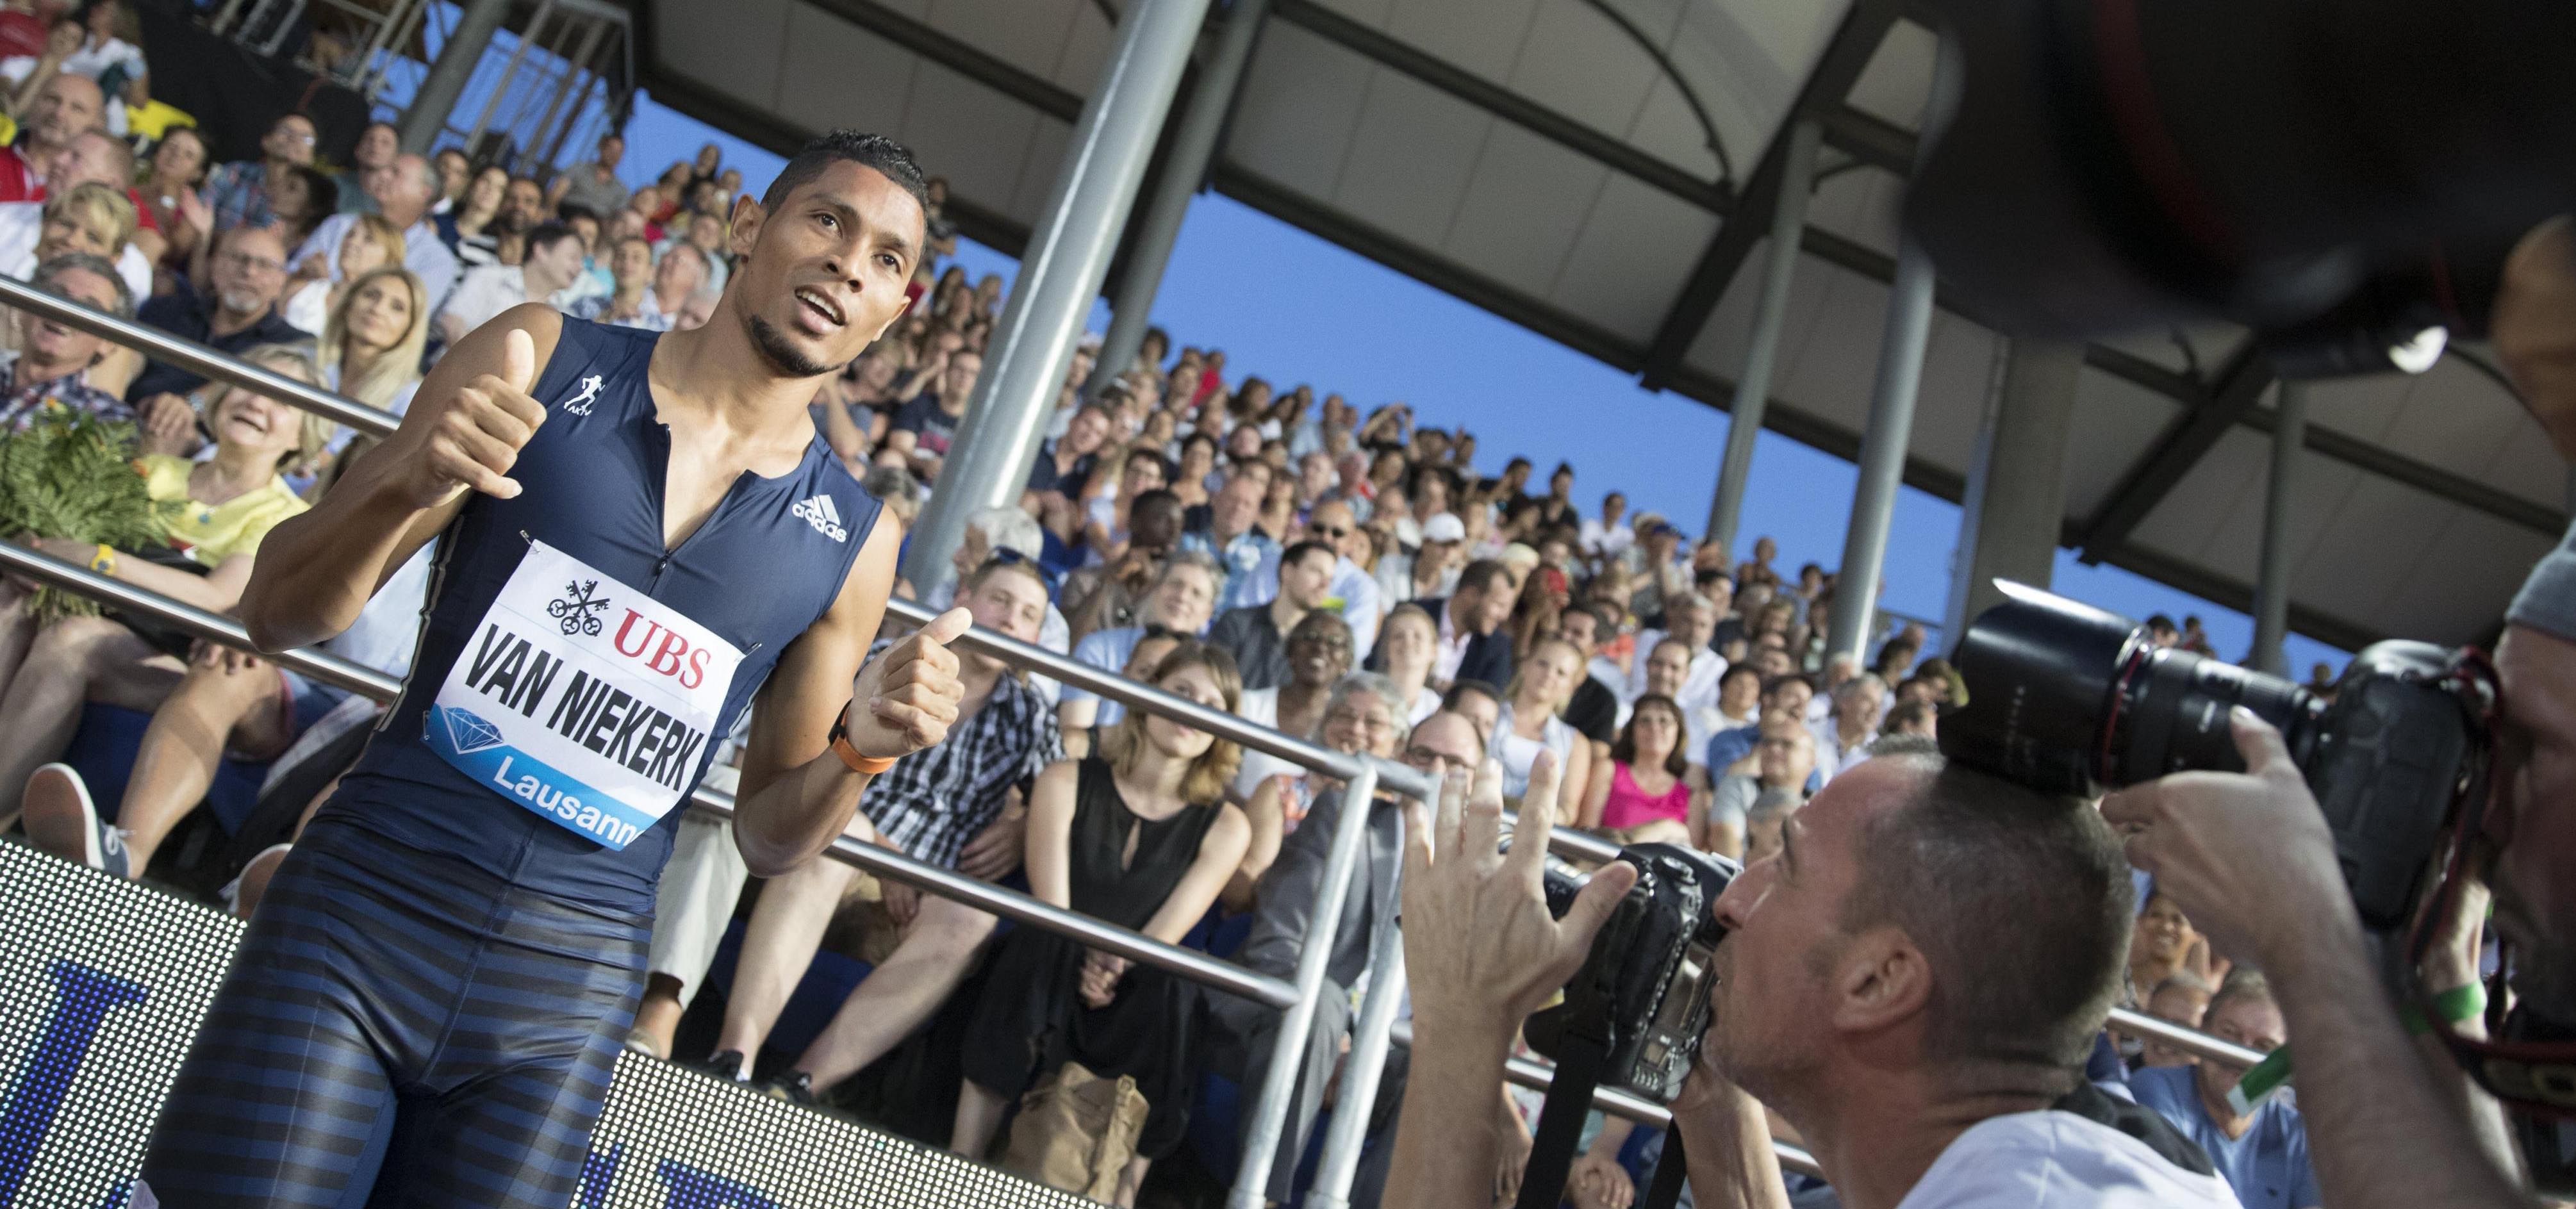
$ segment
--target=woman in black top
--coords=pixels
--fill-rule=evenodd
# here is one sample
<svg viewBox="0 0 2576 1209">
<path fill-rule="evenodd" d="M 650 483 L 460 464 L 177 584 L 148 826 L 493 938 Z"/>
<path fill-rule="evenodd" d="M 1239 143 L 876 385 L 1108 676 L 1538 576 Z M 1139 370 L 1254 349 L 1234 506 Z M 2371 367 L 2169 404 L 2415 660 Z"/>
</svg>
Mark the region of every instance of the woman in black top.
<svg viewBox="0 0 2576 1209">
<path fill-rule="evenodd" d="M 1051 765 L 1036 780 L 1027 821 L 1027 872 L 1033 893 L 1053 904 L 1175 944 L 1204 916 L 1246 851 L 1251 828 L 1242 812 L 1222 799 L 1241 759 L 1235 743 L 1132 708 L 1102 739 L 1103 755 Z M 1169 1152 L 1182 1139 L 1193 1076 L 1187 1065 L 1195 998 L 1189 982 L 1040 929 L 1020 926 L 1003 939 L 995 955 L 987 993 L 969 1024 L 952 1150 L 974 1158 L 987 1153 L 1008 1102 L 1068 1060 L 1104 1077 L 1134 1076 L 1149 1108 L 1136 1156 L 1122 1178 L 1117 1204 L 1131 1205 L 1151 1160 Z M 1155 666 L 1152 684 L 1215 710 L 1231 713 L 1238 703 L 1240 678 L 1225 651 L 1185 640 Z"/>
</svg>

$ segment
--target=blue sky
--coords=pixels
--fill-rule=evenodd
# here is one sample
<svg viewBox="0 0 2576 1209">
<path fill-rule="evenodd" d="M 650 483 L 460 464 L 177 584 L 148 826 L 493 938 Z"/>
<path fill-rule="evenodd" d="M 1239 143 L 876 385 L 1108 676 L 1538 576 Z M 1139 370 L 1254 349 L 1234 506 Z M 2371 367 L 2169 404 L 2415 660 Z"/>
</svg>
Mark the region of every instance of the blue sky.
<svg viewBox="0 0 2576 1209">
<path fill-rule="evenodd" d="M 1181 343 L 1224 348 L 1231 378 L 1253 372 L 1285 387 L 1305 381 L 1365 408 L 1392 401 L 1410 402 L 1423 424 L 1466 427 L 1477 435 L 1479 468 L 1491 474 L 1516 453 L 1536 462 L 1541 480 L 1559 458 L 1577 469 L 1576 500 L 1589 512 L 1608 489 L 1624 490 L 1634 511 L 1659 511 L 1694 533 L 1704 524 L 1729 423 L 1727 415 L 1679 395 L 1644 391 L 1632 378 L 1571 349 L 1211 191 L 1192 203 L 1153 315 Z M 1854 464 L 1767 431 L 1759 438 L 1741 532 L 1745 549 L 1756 535 L 1774 535 L 1787 565 L 1838 563 L 1857 477 Z M 1896 509 L 1885 568 L 1885 608 L 1937 621 L 1946 602 L 1960 513 L 1956 505 L 1908 488 Z M 2053 590 L 2139 619 L 2156 612 L 2201 615 L 2221 655 L 2240 658 L 2251 643 L 2248 617 L 2118 568 L 2085 566 L 2061 549 Z M 756 193 L 783 160 L 639 96 L 622 175 L 639 183 L 714 140 Z M 972 274 L 1016 275 L 1015 259 L 962 240 L 958 260 Z M 2345 652 L 2294 634 L 2288 654 L 2299 679 L 2320 659 L 2340 670 Z M 1094 308 L 1092 327 L 1106 327 L 1106 304 Z"/>
</svg>

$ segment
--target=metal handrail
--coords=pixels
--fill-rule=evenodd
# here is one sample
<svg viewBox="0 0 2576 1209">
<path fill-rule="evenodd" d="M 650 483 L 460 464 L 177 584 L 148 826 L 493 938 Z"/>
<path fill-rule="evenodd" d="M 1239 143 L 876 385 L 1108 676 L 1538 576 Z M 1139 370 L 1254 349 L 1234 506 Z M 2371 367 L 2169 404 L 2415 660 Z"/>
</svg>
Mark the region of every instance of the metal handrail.
<svg viewBox="0 0 2576 1209">
<path fill-rule="evenodd" d="M 1297 1002 L 1295 991 L 1287 982 L 1193 950 L 1167 944 L 1072 911 L 917 860 L 903 853 L 841 836 L 827 852 L 834 859 L 1015 920 L 1036 925 L 1260 1003 L 1285 1008 Z M 100 600 L 122 611 L 175 626 L 208 641 L 246 651 L 256 650 L 241 623 L 36 551 L 0 542 L 0 569 Z M 400 696 L 401 681 L 317 649 L 304 648 L 261 656 L 284 667 L 383 703 Z M 732 819 L 735 806 L 733 795 L 700 785 L 693 796 L 693 807 L 717 818 Z"/>
<path fill-rule="evenodd" d="M 916 860 L 899 852 L 841 837 L 826 851 L 832 858 L 1289 1012 L 1292 1020 L 1312 996 L 1299 993 L 1310 973 L 1320 974 L 1322 950 L 1329 946 L 1310 942 L 1300 947 L 1318 951 L 1315 972 L 1302 959 L 1298 986 Z M 1425 801 L 1438 789 L 1433 779 L 1402 763 L 1335 752 L 1017 640 L 970 627 L 955 646 L 1190 725 L 1322 774 L 1353 783 L 1364 796 L 1372 784 Z M 88 332 L 212 379 L 251 389 L 374 436 L 390 435 L 400 421 L 390 414 L 236 359 L 191 341 L 42 291 L 0 274 L 0 303 Z M 87 568 L 0 541 L 0 568 L 115 605 L 233 648 L 256 651 L 239 622 L 90 571 Z M 282 666 L 379 701 L 399 696 L 402 682 L 374 670 L 309 647 L 262 656 Z M 2189 1053 L 2247 1067 L 2263 1059 L 2258 1051 L 2127 1009 L 2113 1009 L 2108 1023 L 2121 1031 L 2175 1045 Z M 1599 863 L 1620 850 L 1597 836 L 1559 827 L 1549 836 L 1551 853 Z M 1670 1120 L 1662 1107 L 1615 1090 L 1595 1093 L 1597 1107 L 1658 1127 Z M 888 600 L 888 619 L 915 626 L 931 621 L 933 612 L 913 601 Z M 1550 1068 L 1515 1058 L 1506 1073 L 1517 1084 L 1545 1088 Z M 717 817 L 731 818 L 734 799 L 718 790 L 699 787 L 692 802 Z M 1815 1174 L 1811 1155 L 1776 1143 L 1785 1166 Z M 1367 811 L 1343 811 L 1344 829 L 1356 831 Z M 1326 881 L 1348 887 L 1350 869 L 1327 869 Z M 1319 913 L 1313 924 L 1330 931 L 1341 912 Z M 1273 1061 L 1273 1073 L 1293 1075 L 1294 1061 Z M 1397 1043 L 1409 1043 L 1410 1022 L 1395 1026 Z"/>
<path fill-rule="evenodd" d="M 1426 801 L 1439 791 L 1437 781 L 1418 770 L 1394 761 L 1344 754 L 1082 662 L 1042 647 L 973 627 L 951 646 L 984 654 L 1016 667 L 1176 721 L 1333 778 L 1346 781 L 1357 777 L 1364 766 L 1375 766 L 1382 787 Z M 927 624 L 939 613 L 913 600 L 889 599 L 884 610 L 888 620 L 915 627 Z"/>
<path fill-rule="evenodd" d="M 267 397 L 320 415 L 371 436 L 383 437 L 393 432 L 400 420 L 394 415 L 226 355 L 196 342 L 53 295 L 0 273 L 0 304 L 87 332 L 204 377 L 248 388 Z"/>
</svg>

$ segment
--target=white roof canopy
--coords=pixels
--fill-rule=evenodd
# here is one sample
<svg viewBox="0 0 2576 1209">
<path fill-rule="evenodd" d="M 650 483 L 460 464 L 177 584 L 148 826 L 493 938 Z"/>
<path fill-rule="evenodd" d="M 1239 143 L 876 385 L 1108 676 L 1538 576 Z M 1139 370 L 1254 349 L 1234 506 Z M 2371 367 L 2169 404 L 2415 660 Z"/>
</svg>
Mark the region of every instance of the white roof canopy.
<svg viewBox="0 0 2576 1209">
<path fill-rule="evenodd" d="M 1766 425 L 1849 458 L 1865 416 L 1894 254 L 1897 211 L 1936 40 L 1884 0 L 1275 0 L 1210 175 L 1217 190 L 1667 388 L 1725 407 L 1744 347 L 1787 122 L 1796 113 L 1822 123 L 1824 152 Z M 873 129 L 904 141 L 951 186 L 951 214 L 972 238 L 1016 252 L 1045 201 L 1070 132 L 1113 40 L 1118 0 L 638 0 L 642 80 L 658 100 L 780 152 L 833 125 Z M 2567 469 L 2507 389 L 2478 363 L 2453 355 L 2427 375 L 2322 383 L 2309 393 L 2310 426 L 2294 506 L 2293 628 L 2346 647 L 2391 635 L 2458 643 L 2486 636 L 2525 571 L 2567 526 Z M 2088 348 L 2069 451 L 2066 544 L 2225 605 L 2249 608 L 2258 552 L 2275 384 L 2243 332 L 2218 327 L 2137 336 Z M 1999 350 L 1997 333 L 1945 304 L 1934 327 L 1905 479 L 1956 500 Z"/>
</svg>

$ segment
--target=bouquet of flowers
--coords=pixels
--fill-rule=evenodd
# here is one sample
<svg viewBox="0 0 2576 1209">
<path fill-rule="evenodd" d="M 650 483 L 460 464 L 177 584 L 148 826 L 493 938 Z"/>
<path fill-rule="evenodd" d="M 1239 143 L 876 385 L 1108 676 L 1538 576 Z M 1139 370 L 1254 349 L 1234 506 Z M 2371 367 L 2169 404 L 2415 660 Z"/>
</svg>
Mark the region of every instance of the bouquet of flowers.
<svg viewBox="0 0 2576 1209">
<path fill-rule="evenodd" d="M 152 501 L 142 476 L 126 451 L 134 447 L 133 425 L 105 420 L 86 412 L 58 408 L 42 416 L 19 434 L 0 436 L 0 536 L 62 538 L 132 550 L 164 541 L 177 504 Z M 95 601 L 55 588 L 39 588 L 30 606 L 40 624 L 75 615 L 95 615 L 103 610 Z"/>
</svg>

